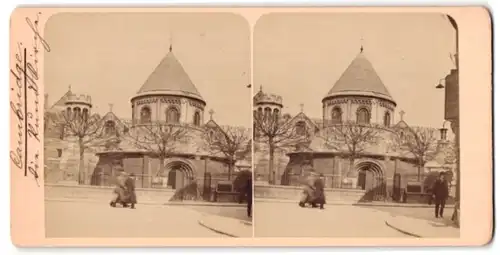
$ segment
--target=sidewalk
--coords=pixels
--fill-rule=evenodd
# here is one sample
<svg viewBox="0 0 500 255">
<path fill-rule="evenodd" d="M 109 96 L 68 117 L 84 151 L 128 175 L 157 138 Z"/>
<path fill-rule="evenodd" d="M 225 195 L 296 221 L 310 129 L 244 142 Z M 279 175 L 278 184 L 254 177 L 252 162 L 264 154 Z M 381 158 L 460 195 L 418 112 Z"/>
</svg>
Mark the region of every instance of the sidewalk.
<svg viewBox="0 0 500 255">
<path fill-rule="evenodd" d="M 372 201 L 374 202 L 359 202 L 353 203 L 348 201 L 334 200 L 327 201 L 327 205 L 351 205 L 364 207 L 363 206 L 369 207 L 373 206 L 380 207 L 394 207 L 417 208 L 434 208 L 434 205 L 420 204 L 410 204 L 390 202 Z M 277 203 L 298 203 L 298 200 L 277 199 L 261 198 L 255 198 L 254 203 L 260 202 Z"/>
<path fill-rule="evenodd" d="M 390 216 L 385 221 L 386 225 L 394 229 L 407 235 L 419 238 L 451 238 L 460 237 L 460 229 L 454 226 L 450 219 L 441 219 L 434 221 L 425 220 L 419 219 L 403 216 Z"/>
<path fill-rule="evenodd" d="M 205 214 L 197 221 L 200 225 L 213 231 L 230 237 L 253 237 L 253 232 L 252 223 L 248 221 L 238 220 L 233 218 L 225 217 L 214 215 Z"/>
<path fill-rule="evenodd" d="M 246 204 L 226 203 L 221 203 L 201 201 L 175 201 L 169 202 L 149 201 L 139 201 L 138 205 L 155 205 L 178 206 L 203 206 L 226 207 L 245 207 L 246 209 Z M 73 199 L 75 198 L 45 198 L 45 201 L 66 202 L 73 202 L 96 203 L 109 203 L 109 200 L 103 200 L 83 198 Z"/>
</svg>

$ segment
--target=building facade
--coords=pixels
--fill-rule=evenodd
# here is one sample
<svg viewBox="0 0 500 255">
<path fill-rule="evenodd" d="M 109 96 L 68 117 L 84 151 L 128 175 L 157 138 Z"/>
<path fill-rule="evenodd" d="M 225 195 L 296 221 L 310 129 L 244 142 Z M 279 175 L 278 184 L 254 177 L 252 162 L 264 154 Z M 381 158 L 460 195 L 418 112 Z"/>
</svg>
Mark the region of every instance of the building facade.
<svg viewBox="0 0 500 255">
<path fill-rule="evenodd" d="M 399 119 L 396 123 L 395 113 L 397 104 L 370 62 L 361 50 L 322 100 L 322 119 L 311 118 L 302 111 L 294 116 L 287 116 L 281 112 L 285 101 L 278 95 L 267 94 L 261 89 L 254 97 L 254 112 L 269 111 L 280 113 L 289 125 L 294 127 L 292 132 L 305 132 L 306 139 L 295 147 L 281 148 L 278 156 L 274 157 L 274 173 L 268 174 L 269 150 L 264 139 L 258 140 L 254 154 L 254 165 L 256 178 L 275 184 L 300 186 L 304 178 L 311 171 L 320 173 L 327 188 L 360 189 L 366 190 L 366 200 L 384 200 L 401 192 L 410 184 L 418 183 L 421 192 L 425 192 L 435 180 L 435 175 L 442 171 L 453 172 L 454 160 L 444 156 L 453 145 L 452 140 L 446 137 L 446 129 L 429 129 L 433 137 L 433 158 L 426 158 L 425 165 L 421 165 L 414 154 L 396 144 L 399 136 L 417 131 L 420 127 L 410 127 L 404 120 L 404 111 L 400 112 Z M 350 128 L 355 129 L 361 126 L 367 126 L 374 130 L 373 141 L 353 155 L 347 145 L 332 147 L 328 141 L 333 137 L 329 131 L 336 127 Z M 266 176 L 272 176 L 270 180 L 266 180 Z"/>
<path fill-rule="evenodd" d="M 210 119 L 205 119 L 205 101 L 172 51 L 170 50 L 131 99 L 131 115 L 129 119 L 120 119 L 113 113 L 112 108 L 103 116 L 98 116 L 96 123 L 97 128 L 93 137 L 86 137 L 86 144 L 81 161 L 78 139 L 72 136 L 58 124 L 61 120 L 61 113 L 75 112 L 79 116 L 93 116 L 91 96 L 85 95 L 75 96 L 70 87 L 66 94 L 52 106 L 46 105 L 45 124 L 46 131 L 45 142 L 46 169 L 48 182 L 55 182 L 79 179 L 81 184 L 100 185 L 112 185 L 117 172 L 124 170 L 135 176 L 137 186 L 147 188 L 153 187 L 179 189 L 194 180 L 201 184 L 206 181 L 206 173 L 210 174 L 212 181 L 234 179 L 234 174 L 230 178 L 228 174 L 229 160 L 225 155 L 210 150 L 205 141 L 206 132 L 225 132 L 214 120 L 210 110 Z M 251 161 L 251 145 L 249 141 L 247 148 L 236 154 L 237 165 Z M 154 149 L 163 145 L 164 151 Z M 241 127 L 250 134 L 250 129 Z M 48 102 L 48 94 L 44 99 Z M 183 130 L 182 137 L 179 130 Z M 166 136 L 171 136 L 168 141 Z"/>
</svg>

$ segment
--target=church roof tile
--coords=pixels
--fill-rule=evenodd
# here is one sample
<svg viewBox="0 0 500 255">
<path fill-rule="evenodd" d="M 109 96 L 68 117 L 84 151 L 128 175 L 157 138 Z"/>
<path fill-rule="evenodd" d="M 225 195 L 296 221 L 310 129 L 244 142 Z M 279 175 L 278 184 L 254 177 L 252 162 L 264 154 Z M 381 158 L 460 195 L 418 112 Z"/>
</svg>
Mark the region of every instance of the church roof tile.
<svg viewBox="0 0 500 255">
<path fill-rule="evenodd" d="M 151 94 L 164 94 L 185 96 L 204 101 L 201 95 L 181 64 L 177 59 L 171 50 L 161 61 L 147 79 L 143 86 L 138 90 L 138 95 Z"/>
<path fill-rule="evenodd" d="M 327 94 L 324 99 L 336 96 L 354 95 L 371 96 L 382 98 L 395 103 L 388 90 L 385 86 L 370 62 L 361 52 L 350 64 Z"/>
</svg>

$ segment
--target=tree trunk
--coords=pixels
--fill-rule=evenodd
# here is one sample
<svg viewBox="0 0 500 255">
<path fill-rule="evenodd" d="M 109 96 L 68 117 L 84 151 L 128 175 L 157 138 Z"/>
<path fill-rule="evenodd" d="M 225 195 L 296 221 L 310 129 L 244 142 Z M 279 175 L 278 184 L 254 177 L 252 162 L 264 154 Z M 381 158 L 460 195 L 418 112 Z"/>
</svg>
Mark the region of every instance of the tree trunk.
<svg viewBox="0 0 500 255">
<path fill-rule="evenodd" d="M 417 181 L 420 182 L 421 169 L 421 165 L 419 164 L 417 168 Z"/>
<path fill-rule="evenodd" d="M 422 158 L 418 158 L 417 176 L 417 181 L 420 182 L 421 178 L 421 171 L 422 167 L 426 164 L 424 164 L 424 160 Z"/>
<path fill-rule="evenodd" d="M 164 156 L 160 156 L 159 159 L 159 169 L 155 176 L 159 176 L 160 174 L 164 174 L 165 166 L 164 167 L 165 158 Z"/>
<path fill-rule="evenodd" d="M 85 150 L 83 140 L 82 138 L 79 138 L 78 142 L 79 144 L 79 162 L 78 179 L 78 183 L 81 184 L 85 184 L 85 177 L 84 158 L 84 152 Z"/>
<path fill-rule="evenodd" d="M 234 161 L 232 157 L 229 159 L 228 168 L 228 180 L 231 180 L 231 176 L 234 168 Z"/>
<path fill-rule="evenodd" d="M 352 158 L 349 158 L 349 165 L 348 170 L 346 174 L 351 172 L 353 170 L 354 166 L 354 158 L 350 157 Z M 343 178 L 342 173 L 340 177 L 341 179 L 341 185 L 342 187 L 342 182 Z M 355 185 L 355 189 L 357 187 L 358 183 L 356 183 Z M 358 179 L 357 177 L 356 181 Z M 351 187 L 352 189 L 352 186 Z"/>
<path fill-rule="evenodd" d="M 274 147 L 272 146 L 270 146 L 269 151 L 269 171 L 268 175 L 269 181 L 270 184 L 274 184 L 274 174 L 273 176 L 274 170 Z"/>
</svg>

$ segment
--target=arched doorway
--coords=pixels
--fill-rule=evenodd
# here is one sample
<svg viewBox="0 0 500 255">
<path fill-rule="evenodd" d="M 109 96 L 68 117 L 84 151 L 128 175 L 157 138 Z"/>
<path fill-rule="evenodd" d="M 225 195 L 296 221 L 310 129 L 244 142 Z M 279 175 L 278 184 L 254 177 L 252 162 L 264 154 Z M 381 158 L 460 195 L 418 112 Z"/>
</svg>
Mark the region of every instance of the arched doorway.
<svg viewBox="0 0 500 255">
<path fill-rule="evenodd" d="M 358 172 L 357 187 L 362 189 L 366 191 L 363 200 L 368 201 L 378 201 L 385 200 L 386 196 L 386 182 L 384 173 L 381 167 L 378 163 L 371 161 L 365 161 L 357 164 L 355 168 Z"/>
<path fill-rule="evenodd" d="M 188 184 L 189 184 L 190 180 L 194 179 L 193 169 L 190 164 L 182 160 L 173 160 L 166 163 L 165 168 L 168 173 L 167 186 L 173 189 L 178 189 L 182 188 Z"/>
</svg>

